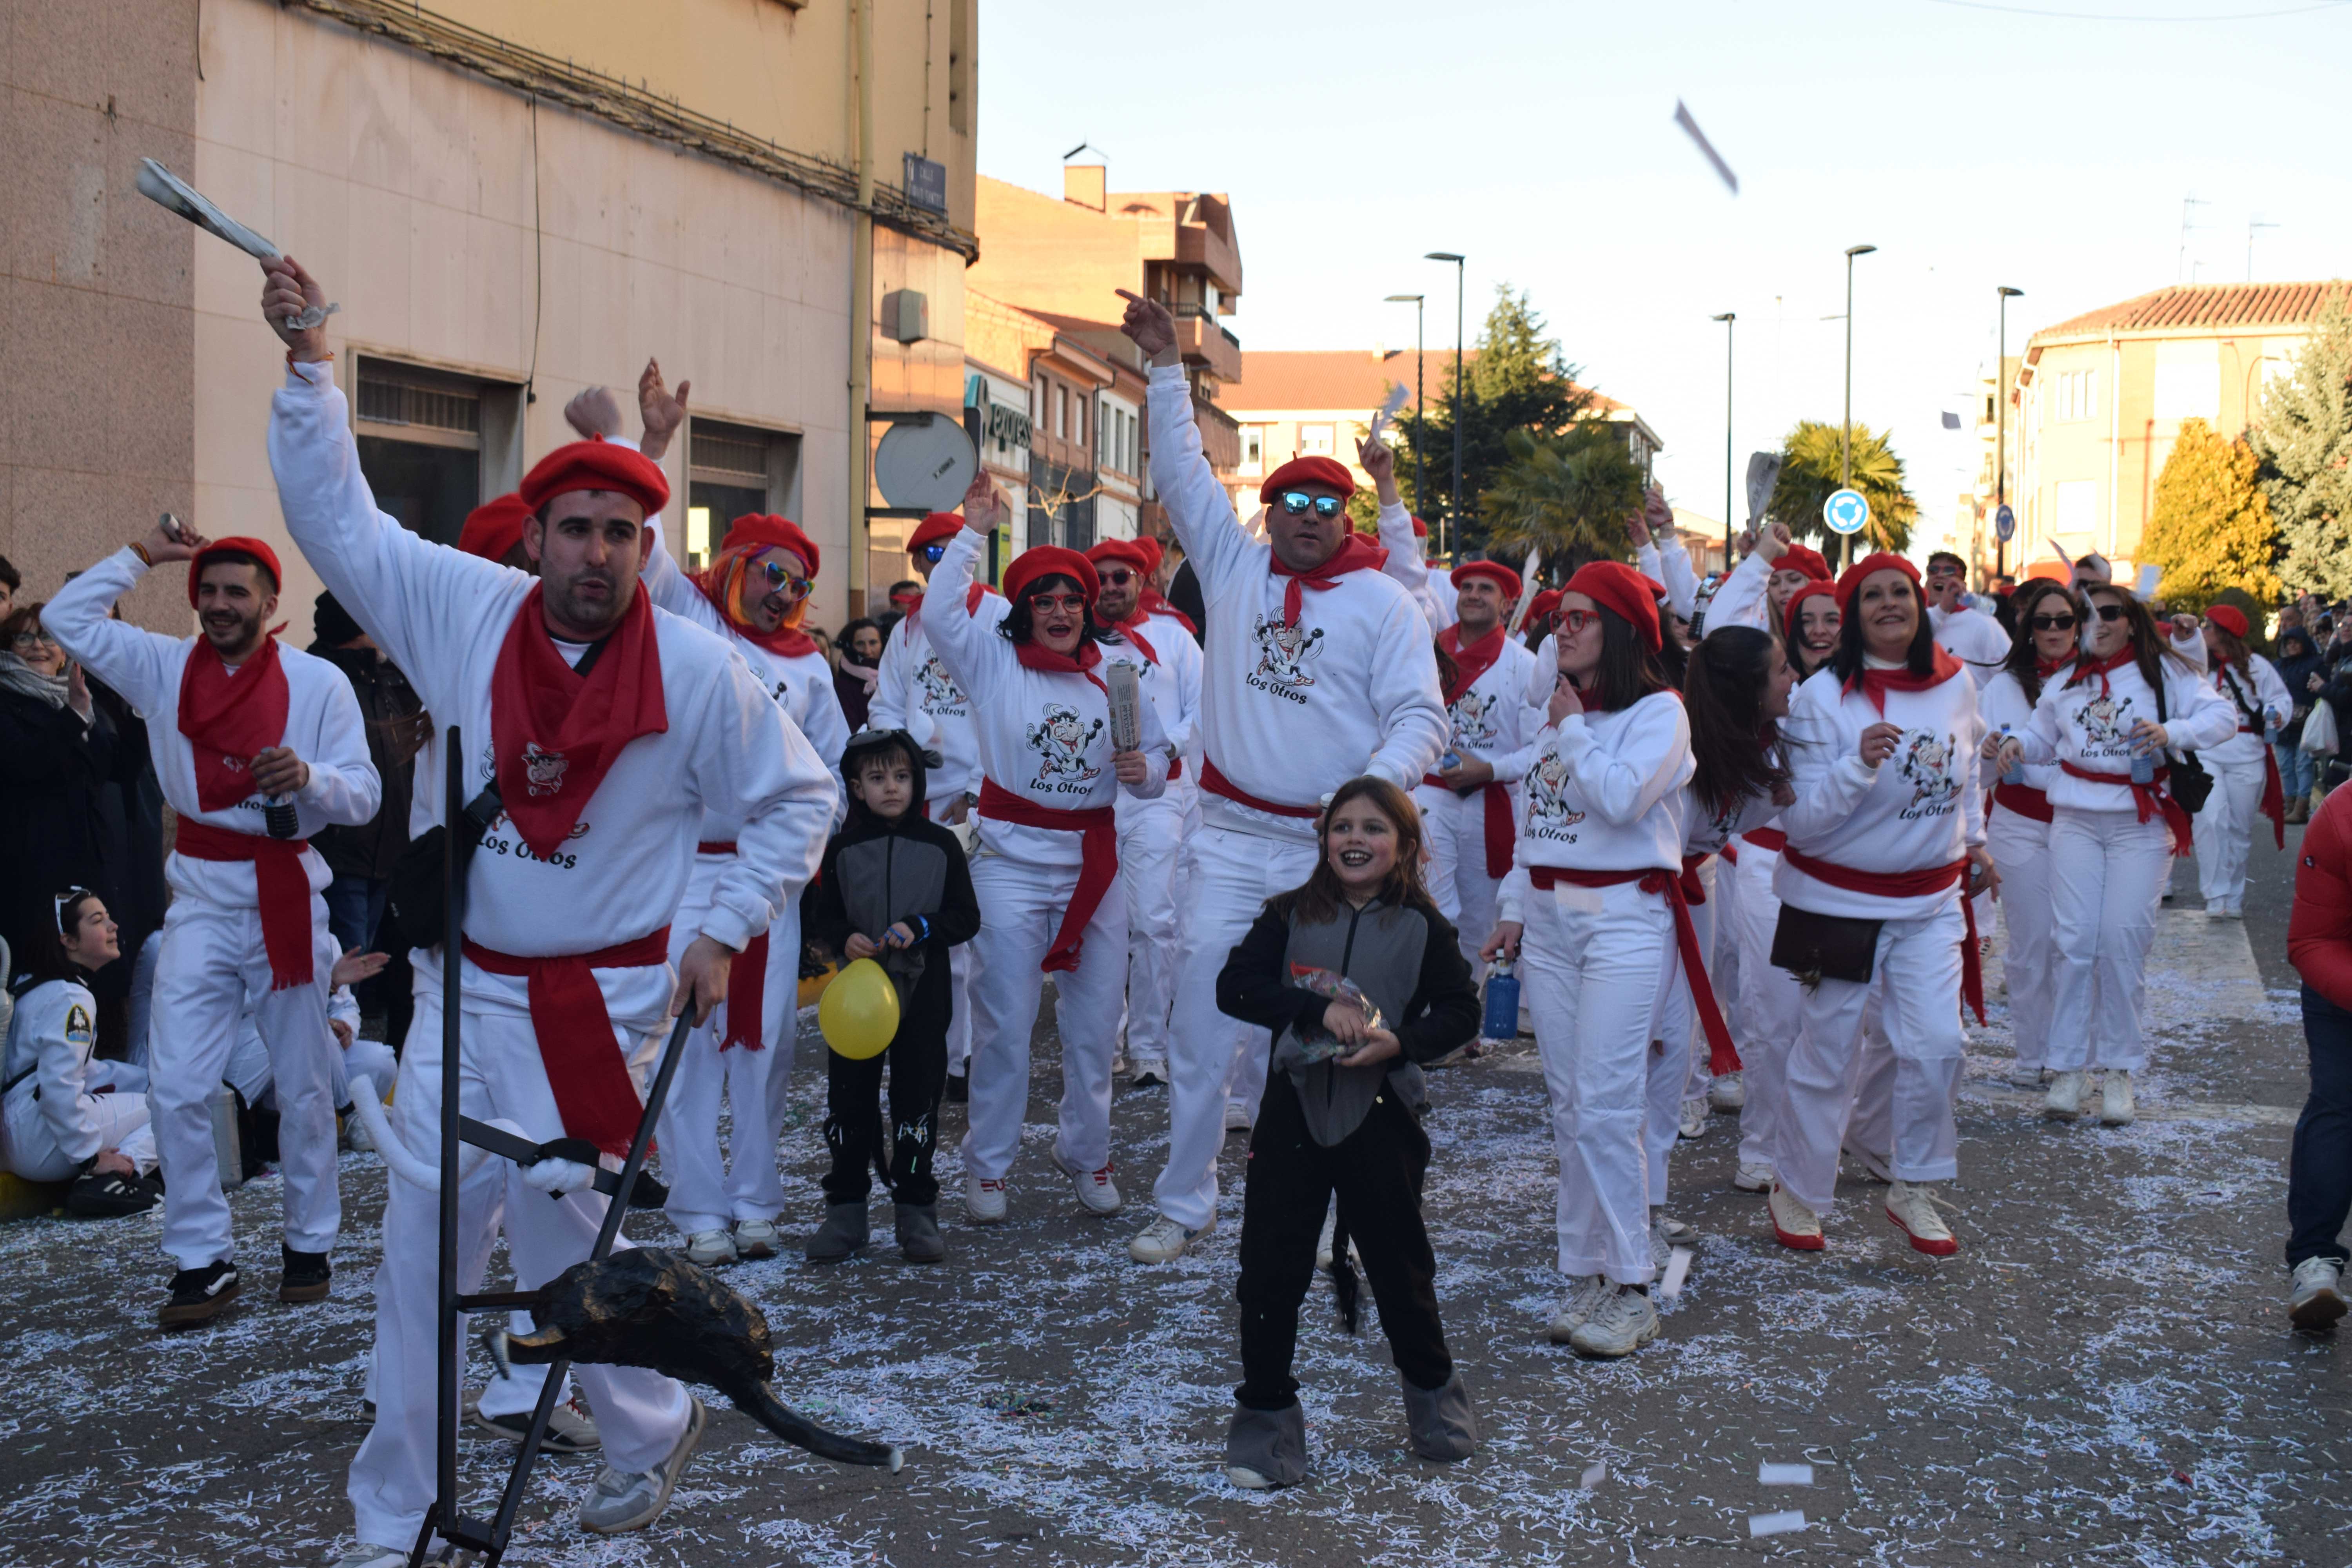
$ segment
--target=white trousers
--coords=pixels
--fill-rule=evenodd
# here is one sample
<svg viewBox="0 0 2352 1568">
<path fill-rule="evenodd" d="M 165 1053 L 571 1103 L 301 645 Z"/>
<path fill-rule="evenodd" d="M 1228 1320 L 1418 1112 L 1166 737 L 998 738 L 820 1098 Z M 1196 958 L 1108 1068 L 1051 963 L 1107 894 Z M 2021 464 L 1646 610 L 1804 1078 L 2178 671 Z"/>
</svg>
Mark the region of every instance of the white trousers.
<svg viewBox="0 0 2352 1568">
<path fill-rule="evenodd" d="M 215 904 L 180 885 L 165 918 L 154 980 L 150 1060 L 150 1116 L 165 1183 L 163 1248 L 184 1270 L 234 1258 L 230 1210 L 220 1185 L 208 1100 L 223 1080 L 249 1006 L 268 1056 L 278 1100 L 286 1247 L 300 1252 L 331 1252 L 340 1220 L 331 1058 L 337 1049 L 327 1015 L 328 983 L 336 956 L 323 901 L 314 890 L 310 899 L 314 975 L 312 984 L 274 991 L 257 909 Z"/>
<path fill-rule="evenodd" d="M 671 1191 L 665 1213 L 683 1236 L 728 1227 L 733 1220 L 775 1220 L 784 1206 L 777 1149 L 787 1109 L 796 1030 L 800 929 L 798 889 L 794 889 L 770 930 L 761 1026 L 761 1048 L 719 1048 L 730 1027 L 731 1001 L 689 1033 L 659 1121 L 662 1173 Z M 712 891 L 733 857 L 698 854 L 670 937 L 669 961 L 673 968 L 701 927 Z M 722 1097 L 730 1103 L 732 1137 L 723 1161 L 718 1134 Z"/>
<path fill-rule="evenodd" d="M 1780 858 L 1778 852 L 1742 842 L 1737 879 L 1740 889 L 1733 908 L 1740 951 L 1740 980 L 1730 1028 L 1743 1061 L 1744 1103 L 1740 1114 L 1739 1162 L 1744 1164 L 1769 1164 L 1785 1104 L 1784 1068 L 1801 1022 L 1803 988 L 1790 973 L 1769 963 L 1780 907 L 1771 881 Z"/>
<path fill-rule="evenodd" d="M 1645 1080 L 1646 1113 L 1643 1138 L 1651 1205 L 1664 1204 L 1668 1179 L 1668 1157 L 1678 1141 L 1681 1107 L 1685 1100 L 1705 1094 L 1711 1080 L 1711 1051 L 1696 1016 L 1696 1012 L 1670 922 L 1668 952 L 1660 973 L 1654 1014 L 1651 1055 Z M 1715 889 L 1728 879 L 1718 861 L 1710 857 L 1696 869 L 1707 898 L 1689 910 L 1701 952 L 1712 952 L 1719 919 Z"/>
<path fill-rule="evenodd" d="M 1128 986 L 1123 1033 L 1129 1059 L 1167 1060 L 1181 921 L 1178 866 L 1189 828 L 1197 823 L 1196 788 L 1181 780 L 1171 782 L 1165 795 L 1150 801 L 1123 795 L 1118 805 L 1119 880 L 1125 891 L 1129 933 Z"/>
<path fill-rule="evenodd" d="M 966 1073 L 971 1045 L 971 988 L 977 971 L 978 942 L 959 942 L 949 950 L 951 1005 L 946 1037 L 948 1072 L 958 1077 Z M 961 798 L 961 795 L 932 796 L 926 803 L 926 812 L 931 821 L 944 824 L 954 804 Z"/>
<path fill-rule="evenodd" d="M 2168 828 L 2160 815 L 2140 823 L 2133 811 L 2084 811 L 2058 807 L 2048 837 L 2055 958 L 2046 1067 L 2061 1071 L 2102 1068 L 2135 1070 L 2145 1065 L 2145 968 L 2163 888 L 2170 876 L 2174 858 Z"/>
<path fill-rule="evenodd" d="M 1704 947 L 1719 1006 L 1726 1010 L 1727 1024 L 1738 1002 L 1742 983 L 1740 907 L 1742 895 L 1741 879 L 1736 861 L 1719 854 L 1710 861 L 1712 880 L 1707 884 L 1713 934 Z M 1706 1054 L 1701 1050 L 1700 1068 L 1711 1082 L 1712 1074 L 1706 1071 Z M 1735 1031 L 1735 1045 L 1741 1043 Z"/>
<path fill-rule="evenodd" d="M 967 1131 L 961 1148 L 967 1177 L 1003 1180 L 1016 1156 L 1029 1097 L 1032 1035 L 1037 1019 L 1044 974 L 1039 967 L 1061 926 L 1078 879 L 1078 867 L 1036 866 L 983 850 L 972 859 L 971 877 L 982 916 L 981 931 L 971 944 L 982 952 L 972 989 L 973 1037 Z M 1113 1050 L 1127 973 L 1128 937 L 1124 889 L 1114 877 L 1085 931 L 1076 970 L 1055 974 L 1057 1032 L 1062 1042 L 1063 1089 L 1058 1107 L 1057 1148 L 1062 1157 L 1081 1170 L 1093 1171 L 1110 1163 L 1109 1121 Z"/>
<path fill-rule="evenodd" d="M 1462 951 L 1475 982 L 1483 979 L 1486 968 L 1478 953 L 1495 928 L 1496 901 L 1502 879 L 1487 875 L 1485 833 L 1485 797 L 1483 789 L 1465 797 L 1447 788 L 1423 784 L 1411 792 L 1421 811 L 1427 858 L 1424 880 L 1442 913 L 1455 925 Z"/>
<path fill-rule="evenodd" d="M 1268 1031 L 1244 1026 L 1217 1008 L 1215 979 L 1268 898 L 1303 884 L 1316 864 L 1317 844 L 1249 834 L 1205 822 L 1185 847 L 1192 890 L 1180 947 L 1171 1041 L 1170 1153 L 1153 1189 L 1159 1211 L 1191 1230 L 1204 1227 L 1214 1215 L 1218 1190 L 1216 1163 L 1224 1140 L 1223 1114 L 1230 1090 L 1245 1093 L 1252 1083 L 1262 1091 L 1270 1041 Z"/>
<path fill-rule="evenodd" d="M 1964 1044 L 1958 1009 L 1964 919 L 1956 899 L 1927 918 L 1884 922 L 1874 953 L 1874 984 L 1824 979 L 1801 999 L 1801 1024 L 1784 1072 L 1785 1098 L 1770 1162 L 1783 1185 L 1815 1212 L 1825 1215 L 1832 1209 L 1839 1153 L 1858 1090 L 1868 1093 L 1860 1071 L 1866 1009 L 1876 989 L 1895 1060 L 1890 1105 L 1892 1170 L 1898 1179 L 1917 1182 L 1947 1181 L 1958 1175 L 1953 1096 L 1962 1065 Z"/>
<path fill-rule="evenodd" d="M 336 1052 L 331 1061 L 331 1086 L 334 1103 L 340 1108 L 353 1104 L 350 1084 L 354 1078 L 367 1078 L 379 1096 L 390 1095 L 397 1078 L 397 1059 L 391 1047 L 383 1041 L 356 1037 L 349 1047 Z"/>
<path fill-rule="evenodd" d="M 147 1076 L 143 1068 L 128 1062 L 101 1060 L 89 1063 L 91 1081 L 112 1086 L 86 1095 L 82 1112 L 98 1133 L 100 1152 L 113 1151 L 132 1163 L 142 1174 L 152 1172 L 158 1163 L 146 1100 Z M 81 1162 L 61 1149 L 41 1105 L 28 1085 L 7 1097 L 5 1112 L 5 1168 L 30 1181 L 55 1182 L 72 1176 Z"/>
<path fill-rule="evenodd" d="M 359 1540 L 404 1547 L 415 1539 L 435 1492 L 438 1198 L 394 1176 L 387 1180 L 383 1259 L 376 1272 L 375 1421 L 351 1467 L 348 1487 Z M 478 1280 L 502 1213 L 519 1288 L 534 1289 L 589 1254 L 608 1200 L 593 1191 L 555 1200 L 512 1179 L 478 1175 L 460 1189 L 460 1279 Z M 528 1015 L 468 1000 L 464 1006 L 461 1109 L 477 1119 L 509 1119 L 535 1142 L 564 1134 Z M 583 1365 L 576 1369 L 600 1426 L 604 1461 L 623 1471 L 650 1470 L 666 1458 L 685 1430 L 690 1411 L 686 1389 L 673 1380 L 639 1368 Z M 390 1118 L 396 1137 L 424 1158 L 438 1158 L 443 999 L 436 989 L 420 991 Z M 640 1082 L 659 1041 L 636 1042 L 616 1031 L 614 1049 L 630 1052 Z M 460 1348 L 467 1329 L 462 1317 L 457 1328 Z"/>
<path fill-rule="evenodd" d="M 1644 1149 L 1646 1086 L 1652 1073 L 1651 1027 L 1660 975 L 1671 961 L 1675 922 L 1664 898 L 1628 883 L 1600 889 L 1529 889 L 1524 912 L 1521 972 L 1546 1079 L 1559 1169 L 1556 1216 L 1559 1268 L 1571 1278 L 1602 1274 L 1622 1285 L 1652 1280 L 1648 1208 L 1664 1195 L 1652 1193 Z M 1686 1060 L 1676 1060 L 1676 1073 L 1686 1073 Z"/>
<path fill-rule="evenodd" d="M 2001 879 L 1999 903 L 2005 927 L 2003 966 L 2012 1039 L 2020 1068 L 2040 1068 L 2047 1058 L 2056 963 L 2050 837 L 2051 826 L 2017 814 L 1996 803 L 1987 819 L 1987 844 Z"/>
<path fill-rule="evenodd" d="M 2194 816 L 2194 844 L 2202 895 L 2209 909 L 2227 909 L 2242 912 L 2246 872 L 2253 834 L 2269 831 L 2268 822 L 2258 812 L 2267 773 L 2263 756 L 2234 762 L 2216 762 L 2209 752 L 2202 758 L 2215 783 L 2203 809 Z"/>
</svg>

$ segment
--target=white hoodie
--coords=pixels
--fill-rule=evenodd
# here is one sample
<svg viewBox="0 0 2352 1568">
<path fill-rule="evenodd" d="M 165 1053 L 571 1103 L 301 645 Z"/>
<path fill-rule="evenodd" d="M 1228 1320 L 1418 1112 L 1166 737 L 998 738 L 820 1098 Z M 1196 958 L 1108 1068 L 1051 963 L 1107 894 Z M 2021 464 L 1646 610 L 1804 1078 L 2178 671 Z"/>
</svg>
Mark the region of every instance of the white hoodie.
<svg viewBox="0 0 2352 1568">
<path fill-rule="evenodd" d="M 2021 737 L 2022 760 L 2031 764 L 2065 763 L 2117 780 L 2117 784 L 2078 778 L 2055 767 L 2046 789 L 2053 805 L 2078 811 L 2137 811 L 2137 801 L 2127 787 L 2135 725 L 2143 720 L 2165 724 L 2170 752 L 2208 749 L 2233 738 L 2239 716 L 2201 674 L 2163 658 L 2163 710 L 2135 662 L 2128 660 L 2100 677 L 2078 662 L 2071 672 L 2048 682 Z"/>
<path fill-rule="evenodd" d="M 1685 837 L 1679 795 L 1694 772 L 1687 718 L 1678 693 L 1662 690 L 1616 711 L 1574 713 L 1540 730 L 1534 741 L 1534 759 L 1522 790 L 1514 864 L 1498 894 L 1498 919 L 1517 921 L 1529 887 L 1528 868 L 1540 866 L 1591 871 L 1680 870 Z"/>
</svg>

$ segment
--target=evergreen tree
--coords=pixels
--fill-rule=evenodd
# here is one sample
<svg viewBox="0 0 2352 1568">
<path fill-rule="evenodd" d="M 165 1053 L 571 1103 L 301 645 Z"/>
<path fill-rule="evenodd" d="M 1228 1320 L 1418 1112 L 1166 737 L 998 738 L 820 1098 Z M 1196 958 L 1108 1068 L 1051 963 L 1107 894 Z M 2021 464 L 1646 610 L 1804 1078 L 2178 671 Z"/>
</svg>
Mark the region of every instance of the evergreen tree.
<svg viewBox="0 0 2352 1568">
<path fill-rule="evenodd" d="M 2246 442 L 2227 440 L 2200 418 L 2185 419 L 2156 484 L 2154 513 L 2139 545 L 2140 559 L 2162 567 L 2161 591 L 2168 606 L 2200 613 L 2216 601 L 2224 589 L 2237 587 L 2264 605 L 2276 602 L 2281 584 L 2273 568 L 2279 537 L 2267 498 L 2258 484 L 2260 462 Z"/>
<path fill-rule="evenodd" d="M 2319 317 L 2315 333 L 2299 352 L 2294 374 L 2271 382 L 2264 394 L 2263 423 L 2250 432 L 2251 445 L 2261 464 L 2261 482 L 2284 552 L 2280 574 L 2295 591 L 2313 590 L 2332 600 L 2352 594 L 2352 292 L 2339 288 Z"/>
<path fill-rule="evenodd" d="M 1783 523 L 1797 541 L 1817 540 L 1834 565 L 1841 538 L 1828 528 L 1822 510 L 1829 497 L 1840 487 L 1842 456 L 1841 426 L 1801 420 L 1784 439 L 1782 468 L 1767 511 L 1770 521 Z M 1900 552 L 1907 548 L 1917 506 L 1906 489 L 1903 464 L 1889 445 L 1890 436 L 1856 424 L 1852 428 L 1850 487 L 1862 494 L 1869 504 L 1871 519 L 1856 540 L 1856 553 L 1868 550 Z"/>
</svg>

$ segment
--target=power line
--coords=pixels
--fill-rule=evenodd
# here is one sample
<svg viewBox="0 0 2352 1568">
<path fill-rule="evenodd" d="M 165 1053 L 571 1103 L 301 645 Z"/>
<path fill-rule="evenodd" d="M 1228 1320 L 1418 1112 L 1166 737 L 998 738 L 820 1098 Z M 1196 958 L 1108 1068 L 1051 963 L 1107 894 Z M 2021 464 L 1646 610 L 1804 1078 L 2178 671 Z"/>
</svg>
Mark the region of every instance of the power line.
<svg viewBox="0 0 2352 1568">
<path fill-rule="evenodd" d="M 2318 0 L 2315 3 L 2266 11 L 2200 15 L 2138 15 L 2050 10 L 2042 8 L 1993 3 L 1990 0 L 1933 0 L 1937 3 L 1965 8 L 2044 18 L 2125 22 L 2186 23 L 2233 22 L 2289 16 L 2343 7 L 2352 0 Z"/>
</svg>

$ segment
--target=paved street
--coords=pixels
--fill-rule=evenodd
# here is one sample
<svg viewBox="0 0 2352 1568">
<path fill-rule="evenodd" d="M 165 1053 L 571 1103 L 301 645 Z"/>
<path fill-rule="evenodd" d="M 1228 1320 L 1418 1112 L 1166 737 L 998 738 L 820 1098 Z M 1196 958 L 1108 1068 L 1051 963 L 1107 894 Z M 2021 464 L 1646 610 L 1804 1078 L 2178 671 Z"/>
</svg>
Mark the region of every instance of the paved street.
<svg viewBox="0 0 2352 1568">
<path fill-rule="evenodd" d="M 725 1409 L 663 1521 L 646 1535 L 599 1542 L 569 1523 L 593 1460 L 548 1465 L 510 1561 L 525 1564 L 911 1564 L 973 1560 L 1079 1564 L 1634 1562 L 2338 1563 L 2352 1558 L 2342 1498 L 2352 1405 L 2341 1349 L 2288 1334 L 2282 1315 L 2284 1154 L 2302 1082 L 2300 1035 L 2283 951 L 2290 858 L 2261 848 L 2245 923 L 2206 922 L 2190 889 L 2164 918 L 2151 1004 L 2160 1043 L 2130 1130 L 2045 1127 L 2034 1098 L 2000 1087 L 2000 1026 L 1975 1039 L 1961 1114 L 1960 1257 L 1939 1266 L 1909 1251 L 1879 1214 L 1874 1185 L 1851 1178 L 1819 1257 L 1778 1248 L 1756 1199 L 1729 1191 L 1734 1134 L 1725 1118 L 1675 1158 L 1675 1206 L 1706 1238 L 1660 1342 L 1626 1363 L 1591 1365 L 1547 1344 L 1553 1165 L 1530 1049 L 1434 1075 L 1430 1206 L 1446 1323 L 1486 1424 L 1481 1454 L 1450 1469 L 1407 1457 L 1394 1376 L 1376 1330 L 1350 1343 L 1319 1287 L 1307 1305 L 1301 1358 L 1316 1473 L 1295 1491 L 1246 1496 L 1222 1479 L 1222 1428 L 1238 1367 L 1232 1324 L 1241 1140 L 1229 1142 L 1220 1231 L 1196 1258 L 1147 1271 L 1122 1252 L 1165 1140 L 1161 1094 L 1123 1090 L 1116 1134 L 1130 1212 L 1108 1225 L 1082 1218 L 1044 1161 L 1050 1100 L 1034 1101 L 1008 1226 L 982 1234 L 951 1222 L 947 1266 L 913 1271 L 887 1255 L 822 1271 L 788 1258 L 733 1270 L 778 1333 L 782 1395 L 842 1428 L 907 1445 L 902 1476 L 849 1472 L 807 1458 Z M 358 1154 L 343 1161 L 347 1233 L 331 1303 L 296 1310 L 273 1300 L 275 1180 L 236 1196 L 248 1300 L 220 1326 L 168 1339 L 151 1327 L 163 1277 L 153 1216 L 98 1226 L 37 1220 L 0 1228 L 0 1500 L 14 1564 L 312 1563 L 347 1530 L 342 1470 L 358 1438 L 382 1165 Z M 814 1222 L 823 1071 L 812 1021 L 803 1033 L 789 1143 L 795 1231 Z M 467 1476 L 487 1496 L 508 1450 L 469 1439 Z M 1759 1462 L 1811 1462 L 1810 1489 L 1760 1487 Z M 1750 1540 L 1750 1515 L 1801 1509 L 1803 1531 Z"/>
</svg>

